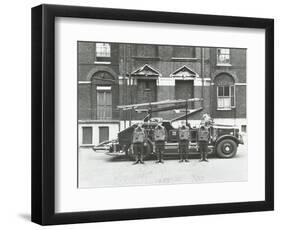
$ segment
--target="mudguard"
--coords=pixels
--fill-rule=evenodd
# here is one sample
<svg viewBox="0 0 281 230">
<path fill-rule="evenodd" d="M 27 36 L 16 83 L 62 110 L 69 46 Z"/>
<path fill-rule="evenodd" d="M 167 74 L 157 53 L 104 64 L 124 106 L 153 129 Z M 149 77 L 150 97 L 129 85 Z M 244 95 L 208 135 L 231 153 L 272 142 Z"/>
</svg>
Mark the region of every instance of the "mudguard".
<svg viewBox="0 0 281 230">
<path fill-rule="evenodd" d="M 220 136 L 217 140 L 216 138 L 215 144 L 215 148 L 219 142 L 224 139 L 230 139 L 234 141 L 236 141 L 234 142 L 238 145 L 237 146 L 242 143 L 240 141 L 240 140 L 234 136 L 232 135 L 224 135 Z"/>
</svg>

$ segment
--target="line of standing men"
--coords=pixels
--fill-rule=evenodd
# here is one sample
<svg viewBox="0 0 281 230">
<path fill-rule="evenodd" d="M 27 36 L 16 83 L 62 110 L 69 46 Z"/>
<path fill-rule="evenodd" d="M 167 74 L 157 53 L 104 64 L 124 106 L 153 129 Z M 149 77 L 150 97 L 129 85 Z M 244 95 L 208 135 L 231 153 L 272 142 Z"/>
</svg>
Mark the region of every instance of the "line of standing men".
<svg viewBox="0 0 281 230">
<path fill-rule="evenodd" d="M 140 122 L 134 130 L 132 138 L 133 148 L 134 153 L 136 158 L 135 164 L 144 164 L 144 153 L 145 147 L 148 143 L 147 142 L 147 137 L 144 129 Z M 190 129 L 191 128 L 189 124 L 187 125 L 183 124 L 178 130 L 178 151 L 180 159 L 179 162 L 189 162 L 188 156 L 189 154 Z M 156 163 L 164 163 L 163 159 L 163 155 L 165 148 L 165 144 L 168 136 L 166 128 L 159 123 L 154 130 L 153 136 L 155 143 L 155 152 L 157 156 L 157 160 Z M 199 148 L 201 155 L 200 161 L 207 161 L 208 148 L 209 136 L 209 130 L 207 126 L 201 123 L 198 133 L 198 142 Z"/>
</svg>

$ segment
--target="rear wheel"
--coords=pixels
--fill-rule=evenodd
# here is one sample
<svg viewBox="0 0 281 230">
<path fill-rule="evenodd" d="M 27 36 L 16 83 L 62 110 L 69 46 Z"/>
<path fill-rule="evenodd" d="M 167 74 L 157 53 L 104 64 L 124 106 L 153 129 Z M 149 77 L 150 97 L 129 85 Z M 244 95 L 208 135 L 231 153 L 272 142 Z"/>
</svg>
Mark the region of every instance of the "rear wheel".
<svg viewBox="0 0 281 230">
<path fill-rule="evenodd" d="M 230 139 L 224 139 L 217 144 L 216 148 L 216 152 L 219 157 L 224 158 L 231 158 L 235 156 L 237 152 L 237 146 L 236 142 Z"/>
</svg>

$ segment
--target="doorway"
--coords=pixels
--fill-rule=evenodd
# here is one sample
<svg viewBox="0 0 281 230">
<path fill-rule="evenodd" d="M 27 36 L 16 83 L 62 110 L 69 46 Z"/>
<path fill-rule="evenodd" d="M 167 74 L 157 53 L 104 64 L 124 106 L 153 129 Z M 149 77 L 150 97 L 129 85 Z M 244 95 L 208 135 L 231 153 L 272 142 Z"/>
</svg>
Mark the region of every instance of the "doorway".
<svg viewBox="0 0 281 230">
<path fill-rule="evenodd" d="M 194 97 L 194 85 L 193 80 L 176 80 L 175 83 L 175 98 L 178 99 L 182 99 L 184 100 L 189 99 Z"/>
</svg>

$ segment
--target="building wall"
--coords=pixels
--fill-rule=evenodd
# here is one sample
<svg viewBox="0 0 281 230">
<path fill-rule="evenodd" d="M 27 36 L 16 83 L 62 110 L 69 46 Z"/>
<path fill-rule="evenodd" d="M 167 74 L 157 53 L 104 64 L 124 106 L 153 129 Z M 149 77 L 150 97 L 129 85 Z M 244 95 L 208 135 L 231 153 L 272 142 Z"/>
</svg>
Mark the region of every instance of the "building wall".
<svg viewBox="0 0 281 230">
<path fill-rule="evenodd" d="M 117 106 L 119 103 L 119 51 L 119 44 L 110 44 L 110 58 L 107 60 L 101 60 L 96 57 L 96 42 L 86 42 L 82 41 L 77 43 L 78 47 L 78 119 L 79 141 L 79 146 L 87 146 L 98 145 L 100 138 L 100 127 L 105 127 L 109 129 L 109 139 L 117 138 L 117 134 L 120 129 L 119 118 L 120 118 Z M 103 87 L 103 86 L 111 88 L 112 102 L 112 115 L 110 119 L 106 120 L 101 120 L 97 115 L 97 93 L 98 87 Z M 83 144 L 83 127 L 90 127 L 92 131 L 92 144 Z"/>
<path fill-rule="evenodd" d="M 98 62 L 97 60 L 96 53 L 96 43 L 94 42 L 87 42 L 81 41 L 77 43 L 78 47 L 78 81 L 89 81 L 91 77 L 90 73 L 93 73 L 95 68 L 98 72 L 99 67 L 111 68 L 109 69 L 119 75 L 119 45 L 114 43 L 110 43 L 111 49 L 111 53 L 110 64 L 102 64 L 102 62 Z"/>
<path fill-rule="evenodd" d="M 165 45 L 155 46 L 151 45 L 119 44 L 111 43 L 111 52 L 110 63 L 106 63 L 97 61 L 96 52 L 96 46 L 94 42 L 78 42 L 78 105 L 79 129 L 82 133 L 82 127 L 86 125 L 91 126 L 93 131 L 93 144 L 97 144 L 99 134 L 98 131 L 100 126 L 108 126 L 110 130 L 110 138 L 116 138 L 119 131 L 138 121 L 142 120 L 146 114 L 144 113 L 139 114 L 134 111 L 119 111 L 116 106 L 120 105 L 131 104 L 147 101 L 158 101 L 170 99 L 176 99 L 177 92 L 176 85 L 176 81 L 181 80 L 193 81 L 192 95 L 185 92 L 188 97 L 203 98 L 203 102 L 197 102 L 189 105 L 193 108 L 198 108 L 203 106 L 203 110 L 189 117 L 190 122 L 196 125 L 200 120 L 204 113 L 208 113 L 217 121 L 227 124 L 231 124 L 238 122 L 240 126 L 246 124 L 246 49 L 230 49 L 230 65 L 217 65 L 217 48 L 204 48 L 204 66 L 202 66 L 202 50 L 198 47 L 187 47 L 186 51 L 174 53 L 177 48 Z M 235 86 L 236 106 L 230 110 L 222 111 L 217 109 L 217 92 L 216 77 L 223 73 L 227 74 L 233 78 Z M 97 119 L 97 86 L 111 86 L 112 92 L 112 118 L 107 121 L 102 121 Z M 140 79 L 146 79 L 155 80 L 155 84 L 153 90 L 154 95 L 151 98 L 140 91 Z M 132 73 L 145 65 L 147 65 L 159 73 L 158 77 L 152 77 L 148 76 L 136 77 Z M 159 112 L 152 115 L 155 117 L 161 117 L 166 121 L 185 114 L 185 110 L 183 110 Z M 175 77 L 170 75 L 183 66 L 185 66 L 196 74 L 192 77 Z M 99 76 L 105 76 L 112 81 L 101 80 Z M 79 135 L 79 143 L 82 143 L 82 134 Z M 175 123 L 176 126 L 180 121 Z M 204 74 L 202 77 L 202 70 Z"/>
<path fill-rule="evenodd" d="M 119 122 L 102 122 L 94 121 L 96 122 L 90 121 L 86 122 L 80 122 L 78 125 L 78 138 L 79 146 L 84 147 L 88 147 L 99 144 L 100 135 L 99 130 L 100 127 L 108 127 L 109 131 L 109 140 L 112 140 L 117 138 L 117 135 L 120 130 L 120 126 Z M 83 132 L 83 128 L 86 127 L 91 127 L 92 131 L 92 143 L 90 144 L 84 144 L 82 143 L 83 137 L 82 138 Z"/>
<path fill-rule="evenodd" d="M 210 48 L 210 59 L 211 79 L 213 87 L 212 88 L 212 105 L 211 116 L 215 118 L 242 118 L 246 119 L 246 85 L 247 87 L 246 78 L 246 49 L 230 49 L 230 65 L 218 65 L 217 60 L 217 48 Z M 215 82 L 216 78 L 221 74 L 225 74 L 229 75 L 233 78 L 235 87 L 235 99 L 236 103 L 235 107 L 229 111 L 222 111 L 217 109 L 217 90 Z"/>
<path fill-rule="evenodd" d="M 236 85 L 236 117 L 239 118 L 245 118 L 246 120 L 247 114 L 246 100 L 247 98 L 246 85 Z"/>
<path fill-rule="evenodd" d="M 91 107 L 92 109 L 91 102 L 91 84 L 89 83 L 82 83 L 78 84 L 78 120 L 87 120 L 91 119 L 92 115 L 92 112 Z"/>
<path fill-rule="evenodd" d="M 143 51 L 139 56 L 137 45 L 131 44 L 122 44 L 120 47 L 120 56 L 121 62 L 120 69 L 120 73 L 127 74 L 145 65 L 148 65 L 158 71 L 161 75 L 157 81 L 157 87 L 156 92 L 157 94 L 156 101 L 171 99 L 175 99 L 176 92 L 175 91 L 175 78 L 169 76 L 178 69 L 184 66 L 188 67 L 197 74 L 196 80 L 194 77 L 194 86 L 193 93 L 194 97 L 201 97 L 202 93 L 201 94 L 202 89 L 200 85 L 202 85 L 201 74 L 201 48 L 195 47 L 190 47 L 194 49 L 194 55 L 191 57 L 175 57 L 174 48 L 171 46 L 160 45 L 160 46 L 154 45 L 156 52 Z M 130 89 L 120 91 L 120 104 L 130 104 L 137 103 L 142 100 L 138 99 L 140 93 L 135 94 L 137 91 L 137 80 L 135 80 L 133 86 L 127 87 Z M 210 69 L 209 52 L 209 48 L 205 48 L 205 60 L 204 77 L 209 79 L 211 74 Z M 178 115 L 171 111 L 167 111 L 165 112 L 159 112 L 153 115 L 156 116 L 160 116 L 164 119 L 171 119 Z M 136 112 L 132 112 L 132 118 L 137 120 L 143 118 L 146 114 L 137 114 Z M 204 111 L 210 113 L 208 103 L 207 103 L 202 113 L 195 115 L 199 119 Z M 210 81 L 208 85 L 204 87 L 205 94 L 208 95 L 209 93 L 208 87 L 210 86 Z M 151 49 L 154 47 L 150 45 L 148 46 L 142 46 L 143 49 Z M 134 97 L 130 97 L 130 91 L 134 92 Z M 127 119 L 126 113 L 124 113 L 126 117 L 122 116 L 122 120 Z M 151 56 L 142 56 L 145 54 L 149 54 Z M 123 94 L 128 93 L 128 98 Z M 204 100 L 210 100 L 208 96 Z M 123 89 L 125 84 L 122 83 Z"/>
<path fill-rule="evenodd" d="M 97 60 L 96 55 L 96 42 L 78 42 L 78 106 L 79 110 L 78 117 L 79 120 L 97 120 L 97 100 L 96 96 L 97 92 L 97 86 L 111 86 L 112 90 L 112 103 L 113 107 L 112 112 L 112 120 L 119 120 L 119 113 L 116 108 L 119 103 L 119 86 L 118 82 L 119 70 L 119 44 L 111 44 L 111 50 L 110 63 L 101 62 Z M 105 80 L 97 80 L 95 76 L 99 77 L 102 72 L 108 79 L 112 78 L 112 82 Z"/>
</svg>

